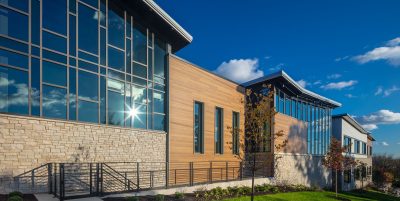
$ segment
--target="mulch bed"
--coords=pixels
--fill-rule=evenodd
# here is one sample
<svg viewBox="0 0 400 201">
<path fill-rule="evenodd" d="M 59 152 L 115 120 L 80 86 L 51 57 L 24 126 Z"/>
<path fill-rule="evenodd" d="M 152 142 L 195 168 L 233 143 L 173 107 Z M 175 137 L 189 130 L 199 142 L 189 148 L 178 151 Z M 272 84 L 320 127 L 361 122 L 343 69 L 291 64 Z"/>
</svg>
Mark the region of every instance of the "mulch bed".
<svg viewBox="0 0 400 201">
<path fill-rule="evenodd" d="M 24 194 L 23 196 L 23 200 L 26 201 L 38 201 L 34 195 L 32 194 Z M 6 201 L 8 197 L 8 195 L 0 194 L 0 201 Z"/>
<path fill-rule="evenodd" d="M 184 194 L 184 199 L 179 199 L 175 198 L 175 195 L 165 195 L 164 198 L 165 201 L 183 201 L 181 200 L 190 201 L 197 201 L 197 200 L 194 194 Z M 138 196 L 139 200 L 140 201 L 153 201 L 155 200 L 155 196 Z M 104 201 L 124 201 L 128 200 L 124 197 L 115 197 L 111 198 L 103 198 Z"/>
</svg>

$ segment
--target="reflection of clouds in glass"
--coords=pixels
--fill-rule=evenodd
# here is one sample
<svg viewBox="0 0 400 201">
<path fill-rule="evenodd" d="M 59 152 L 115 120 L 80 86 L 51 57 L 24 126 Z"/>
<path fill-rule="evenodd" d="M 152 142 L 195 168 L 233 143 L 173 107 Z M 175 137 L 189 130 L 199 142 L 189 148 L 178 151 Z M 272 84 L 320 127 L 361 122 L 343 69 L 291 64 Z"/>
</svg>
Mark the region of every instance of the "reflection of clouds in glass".
<svg viewBox="0 0 400 201">
<path fill-rule="evenodd" d="M 93 19 L 95 20 L 99 20 L 100 17 L 100 21 L 106 20 L 105 19 L 105 15 L 101 12 L 95 12 L 94 16 L 93 14 Z"/>
<path fill-rule="evenodd" d="M 146 104 L 146 99 L 144 98 L 145 96 L 146 89 L 144 88 L 133 87 L 132 91 L 133 99 L 136 102 L 140 101 L 140 99 L 143 104 Z"/>
<path fill-rule="evenodd" d="M 18 83 L 17 84 L 15 80 L 8 80 L 10 79 L 4 77 L 0 77 L 0 109 L 4 109 L 10 107 L 8 106 L 17 105 L 27 105 L 28 103 L 28 88 L 27 84 L 23 83 Z M 14 93 L 10 93 L 10 92 L 14 87 L 17 91 Z"/>
<path fill-rule="evenodd" d="M 120 91 L 123 95 L 124 89 L 124 83 L 122 83 L 122 82 L 110 79 L 108 79 L 107 84 L 108 88 L 113 90 Z"/>
</svg>

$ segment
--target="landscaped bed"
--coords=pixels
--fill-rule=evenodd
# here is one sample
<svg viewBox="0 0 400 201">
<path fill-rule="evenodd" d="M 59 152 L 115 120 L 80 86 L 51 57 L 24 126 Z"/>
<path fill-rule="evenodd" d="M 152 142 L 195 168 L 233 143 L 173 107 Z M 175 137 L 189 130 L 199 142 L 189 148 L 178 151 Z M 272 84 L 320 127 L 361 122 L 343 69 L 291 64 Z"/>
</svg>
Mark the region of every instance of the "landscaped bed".
<svg viewBox="0 0 400 201">
<path fill-rule="evenodd" d="M 368 190 L 369 191 L 356 191 L 339 193 L 337 198 L 334 192 L 320 190 L 299 185 L 287 185 L 275 186 L 264 184 L 256 187 L 256 193 L 255 201 L 261 201 L 265 200 L 288 201 L 292 200 L 299 201 L 332 201 L 336 200 L 351 201 L 400 201 L 400 199 L 380 192 Z M 232 187 L 226 189 L 218 188 L 207 190 L 208 191 L 200 189 L 194 193 L 187 194 L 178 192 L 174 195 L 170 195 L 162 196 L 164 195 L 148 196 L 131 197 L 119 198 L 104 198 L 105 201 L 177 201 L 181 200 L 196 201 L 221 200 L 228 201 L 246 201 L 250 200 L 251 187 Z"/>
<path fill-rule="evenodd" d="M 36 197 L 32 194 L 23 194 L 19 192 L 12 192 L 12 193 L 4 195 L 5 194 L 0 194 L 0 201 L 32 201 L 37 201 Z"/>
</svg>

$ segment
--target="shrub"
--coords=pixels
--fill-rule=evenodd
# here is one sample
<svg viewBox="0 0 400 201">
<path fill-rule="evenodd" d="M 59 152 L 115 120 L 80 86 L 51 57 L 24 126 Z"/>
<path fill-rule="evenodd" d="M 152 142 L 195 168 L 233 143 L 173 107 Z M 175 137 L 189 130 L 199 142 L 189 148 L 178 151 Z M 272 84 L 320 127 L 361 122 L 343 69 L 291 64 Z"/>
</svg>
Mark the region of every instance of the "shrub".
<svg viewBox="0 0 400 201">
<path fill-rule="evenodd" d="M 10 197 L 6 200 L 9 201 L 23 201 L 23 198 L 17 195 L 15 195 Z"/>
<path fill-rule="evenodd" d="M 161 194 L 159 194 L 155 196 L 155 201 L 164 201 L 165 200 L 165 196 Z"/>
<path fill-rule="evenodd" d="M 180 192 L 175 192 L 175 197 L 176 199 L 183 200 L 184 198 L 184 193 Z"/>
<path fill-rule="evenodd" d="M 126 197 L 125 199 L 128 201 L 139 201 L 139 198 L 134 196 L 130 196 L 132 197 Z"/>
<path fill-rule="evenodd" d="M 16 191 L 9 193 L 9 195 L 7 196 L 11 197 L 16 196 L 23 197 L 23 193 L 22 193 L 18 191 Z"/>
<path fill-rule="evenodd" d="M 400 188 L 400 180 L 395 180 L 397 181 L 393 181 L 392 186 L 392 188 Z"/>
</svg>

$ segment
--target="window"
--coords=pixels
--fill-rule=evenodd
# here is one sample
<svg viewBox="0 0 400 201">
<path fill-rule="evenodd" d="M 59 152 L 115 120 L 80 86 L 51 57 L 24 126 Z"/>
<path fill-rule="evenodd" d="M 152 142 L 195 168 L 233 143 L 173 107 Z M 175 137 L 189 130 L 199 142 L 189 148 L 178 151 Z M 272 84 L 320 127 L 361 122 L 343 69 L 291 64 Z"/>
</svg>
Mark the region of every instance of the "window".
<svg viewBox="0 0 400 201">
<path fill-rule="evenodd" d="M 79 91 L 78 89 L 79 94 L 79 98 L 82 99 L 90 101 L 98 101 L 98 76 L 95 74 L 90 73 L 85 71 L 79 71 L 79 80 Z"/>
<path fill-rule="evenodd" d="M 262 148 L 262 152 L 271 152 L 271 134 L 270 125 L 269 123 L 265 123 L 264 128 Z"/>
<path fill-rule="evenodd" d="M 32 62 L 31 67 L 31 114 L 34 116 L 40 116 L 40 60 L 35 58 L 32 58 L 31 61 Z"/>
<path fill-rule="evenodd" d="M 347 149 L 347 153 L 352 153 L 352 145 L 351 138 L 350 138 L 346 136 L 344 138 L 344 145 Z"/>
<path fill-rule="evenodd" d="M 42 97 L 43 104 L 42 109 L 44 118 L 45 117 L 62 119 L 66 119 L 66 89 L 45 85 L 42 86 L 43 92 L 43 99 Z"/>
<path fill-rule="evenodd" d="M 22 14 L 12 10 L 0 6 L 0 34 L 2 34 L 10 36 L 24 41 L 28 41 L 28 33 L 29 35 L 28 26 L 28 16 Z"/>
<path fill-rule="evenodd" d="M 204 120 L 203 115 L 204 114 L 203 107 L 203 103 L 197 102 L 195 102 L 194 107 L 194 152 L 197 153 L 204 153 L 204 146 L 203 142 L 204 138 L 203 123 Z"/>
<path fill-rule="evenodd" d="M 147 96 L 146 92 L 146 88 L 145 87 L 141 87 L 134 85 L 132 85 L 132 91 L 133 101 L 137 103 L 144 104 L 146 104 Z"/>
<path fill-rule="evenodd" d="M 120 71 L 125 71 L 124 60 L 125 56 L 123 51 L 117 49 L 109 46 L 108 49 L 108 63 L 109 67 Z"/>
<path fill-rule="evenodd" d="M 125 25 L 124 22 L 124 13 L 116 6 L 111 2 L 113 1 L 108 1 L 109 3 L 108 18 L 108 40 L 109 44 L 124 49 L 124 41 L 125 43 L 124 36 Z"/>
<path fill-rule="evenodd" d="M 108 93 L 108 123 L 111 125 L 116 125 L 123 126 L 124 124 L 124 95 L 120 92 L 113 91 L 109 90 Z"/>
<path fill-rule="evenodd" d="M 367 146 L 366 143 L 363 142 L 362 145 L 362 154 L 366 155 L 367 150 Z"/>
<path fill-rule="evenodd" d="M 165 63 L 166 50 L 165 43 L 158 39 L 155 40 L 154 57 L 154 75 L 161 77 L 164 77 L 165 69 L 166 61 Z"/>
<path fill-rule="evenodd" d="M 42 32 L 43 42 L 43 47 L 51 49 L 59 52 L 66 53 L 67 49 L 67 42 L 66 38 L 56 35 L 46 31 L 44 31 Z"/>
<path fill-rule="evenodd" d="M 219 154 L 223 154 L 223 109 L 217 107 L 215 110 L 215 137 L 215 153 Z"/>
<path fill-rule="evenodd" d="M 4 112 L 20 114 L 28 114 L 28 73 L 26 72 L 9 68 L 0 67 L 0 112 Z"/>
<path fill-rule="evenodd" d="M 67 80 L 67 68 L 64 66 L 50 62 L 44 61 L 42 62 L 43 74 L 43 82 L 50 83 L 48 84 L 53 84 L 61 86 L 66 86 Z"/>
<path fill-rule="evenodd" d="M 240 116 L 238 112 L 233 112 L 232 115 L 232 136 L 233 134 L 232 143 L 233 154 L 238 155 L 240 152 L 240 135 L 239 131 L 240 127 Z"/>
<path fill-rule="evenodd" d="M 67 29 L 66 23 L 67 21 L 67 9 L 66 0 L 43 0 L 42 4 L 43 6 L 42 10 L 43 16 L 42 15 L 43 21 L 43 28 L 49 29 L 50 30 L 61 34 L 66 35 Z"/>
<path fill-rule="evenodd" d="M 165 115 L 157 114 L 153 114 L 153 128 L 156 130 L 165 130 Z"/>
<path fill-rule="evenodd" d="M 0 3 L 4 4 L 17 9 L 21 10 L 25 12 L 29 12 L 29 0 L 0 0 Z"/>
<path fill-rule="evenodd" d="M 147 77 L 147 67 L 137 63 L 133 62 L 133 75 L 135 75 L 146 79 Z"/>
<path fill-rule="evenodd" d="M 133 60 L 144 64 L 147 64 L 147 33 L 146 29 L 137 24 L 135 24 L 133 30 Z"/>
<path fill-rule="evenodd" d="M 346 183 L 350 183 L 351 181 L 351 170 L 344 170 L 344 182 Z"/>
<path fill-rule="evenodd" d="M 0 64 L 10 65 L 16 67 L 25 68 L 23 69 L 28 69 L 28 65 L 29 61 L 27 56 L 20 54 L 12 52 L 6 50 L 0 49 Z"/>
<path fill-rule="evenodd" d="M 355 139 L 354 153 L 355 153 L 359 154 L 360 152 L 360 141 L 356 140 Z"/>
<path fill-rule="evenodd" d="M 79 34 L 78 32 L 79 38 L 79 42 L 78 40 L 79 45 L 78 45 L 80 50 L 81 49 L 94 54 L 98 55 L 98 11 L 92 9 L 82 4 L 79 4 L 78 26 Z"/>
<path fill-rule="evenodd" d="M 158 92 L 154 90 L 153 95 L 154 111 L 155 112 L 160 113 L 164 113 L 164 93 Z"/>
<path fill-rule="evenodd" d="M 79 100 L 79 113 L 78 111 L 79 116 L 79 118 L 78 116 L 79 121 L 90 122 L 94 123 L 98 123 L 98 103 L 81 100 Z"/>
</svg>

